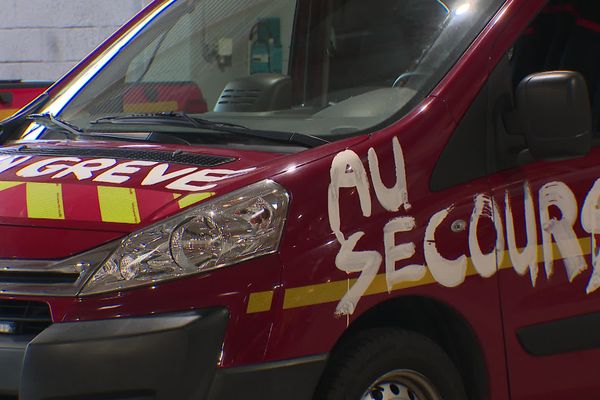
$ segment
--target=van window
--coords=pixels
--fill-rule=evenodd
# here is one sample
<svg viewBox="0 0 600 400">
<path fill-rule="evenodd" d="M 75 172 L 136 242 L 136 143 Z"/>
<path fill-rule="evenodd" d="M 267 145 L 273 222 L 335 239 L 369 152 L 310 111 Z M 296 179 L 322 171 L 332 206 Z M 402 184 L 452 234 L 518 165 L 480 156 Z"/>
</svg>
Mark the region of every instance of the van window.
<svg viewBox="0 0 600 400">
<path fill-rule="evenodd" d="M 53 97 L 44 110 L 89 132 L 144 130 L 140 124 L 118 124 L 114 117 L 138 114 L 177 112 L 213 121 L 269 131 L 303 133 L 321 137 L 329 141 L 374 129 L 403 115 L 426 96 L 452 66 L 500 7 L 501 0 L 237 0 L 170 0 L 158 4 L 155 11 L 131 26 L 126 33 Z M 43 139 L 45 132 L 30 127 L 21 138 L 28 140 Z M 153 131 L 182 131 L 181 125 L 175 128 L 166 124 L 152 126 Z M 187 141 L 205 144 L 198 134 Z"/>
<path fill-rule="evenodd" d="M 516 42 L 507 56 L 509 67 L 503 69 L 504 73 L 511 74 L 512 87 L 505 91 L 514 93 L 518 84 L 529 74 L 557 70 L 568 70 L 580 72 L 587 82 L 592 108 L 593 133 L 595 137 L 595 145 L 599 145 L 600 133 L 600 3 L 581 0 L 550 1 L 539 15 L 534 19 Z M 496 124 L 495 140 L 496 152 L 495 157 L 496 171 L 535 161 L 527 150 L 525 136 L 507 133 L 504 124 Z M 511 108 L 511 104 L 505 104 L 501 109 Z M 502 93 L 494 93 L 494 97 L 499 98 Z"/>
<path fill-rule="evenodd" d="M 600 136 L 600 3 L 580 0 L 550 2 L 542 12 L 532 23 L 516 44 L 514 55 L 514 82 L 516 86 L 526 75 L 536 72 L 555 70 L 571 70 L 580 72 L 584 77 L 588 85 L 592 107 L 594 129 L 596 136 Z"/>
</svg>

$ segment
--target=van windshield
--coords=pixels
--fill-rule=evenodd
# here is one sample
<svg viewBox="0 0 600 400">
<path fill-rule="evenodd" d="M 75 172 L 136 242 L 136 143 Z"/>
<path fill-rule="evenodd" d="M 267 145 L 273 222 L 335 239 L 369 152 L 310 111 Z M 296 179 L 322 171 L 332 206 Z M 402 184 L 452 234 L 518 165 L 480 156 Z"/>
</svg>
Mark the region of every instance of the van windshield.
<svg viewBox="0 0 600 400">
<path fill-rule="evenodd" d="M 172 136 L 183 135 L 190 144 L 220 144 L 219 134 L 227 138 L 223 143 L 252 141 L 267 145 L 272 142 L 256 136 L 232 135 L 225 129 L 254 131 L 315 136 L 324 143 L 369 130 L 400 117 L 426 96 L 453 65 L 502 4 L 500 0 L 168 0 L 156 4 L 153 10 L 137 22 L 57 93 L 42 111 L 78 128 L 89 137 L 108 132 L 163 132 Z M 35 122 L 23 134 L 20 139 L 29 140 L 56 138 L 58 128 Z M 200 126 L 183 121 L 200 120 Z M 213 127 L 223 128 L 204 136 Z"/>
</svg>

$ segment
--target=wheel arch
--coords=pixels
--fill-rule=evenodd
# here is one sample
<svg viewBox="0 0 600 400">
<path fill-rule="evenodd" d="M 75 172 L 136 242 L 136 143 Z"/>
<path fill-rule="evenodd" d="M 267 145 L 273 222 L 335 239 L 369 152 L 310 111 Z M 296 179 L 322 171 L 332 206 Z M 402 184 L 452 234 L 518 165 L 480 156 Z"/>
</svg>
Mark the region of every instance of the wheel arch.
<svg viewBox="0 0 600 400">
<path fill-rule="evenodd" d="M 363 313 L 353 322 L 339 339 L 331 351 L 332 356 L 337 352 L 342 351 L 347 340 L 358 332 L 368 329 L 392 327 L 415 332 L 427 337 L 435 342 L 443 349 L 453 362 L 460 373 L 470 400 L 479 400 L 485 398 L 488 391 L 488 371 L 481 345 L 473 329 L 464 317 L 453 308 L 438 300 L 427 297 L 415 296 L 406 296 L 392 299 L 380 303 Z M 395 319 L 389 316 L 396 315 Z"/>
</svg>

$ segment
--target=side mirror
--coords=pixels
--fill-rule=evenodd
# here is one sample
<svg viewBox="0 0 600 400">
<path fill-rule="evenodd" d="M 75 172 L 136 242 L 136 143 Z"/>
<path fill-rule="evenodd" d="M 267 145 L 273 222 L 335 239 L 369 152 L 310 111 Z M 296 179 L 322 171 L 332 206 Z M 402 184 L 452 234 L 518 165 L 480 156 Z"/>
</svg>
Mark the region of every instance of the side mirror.
<svg viewBox="0 0 600 400">
<path fill-rule="evenodd" d="M 572 71 L 552 71 L 532 74 L 524 78 L 517 87 L 516 96 L 516 110 L 509 114 L 505 120 L 509 132 L 513 134 L 525 134 L 529 152 L 535 159 L 548 160 L 569 158 L 583 156 L 590 152 L 592 137 L 592 121 L 590 101 L 586 81 L 580 73 Z"/>
</svg>

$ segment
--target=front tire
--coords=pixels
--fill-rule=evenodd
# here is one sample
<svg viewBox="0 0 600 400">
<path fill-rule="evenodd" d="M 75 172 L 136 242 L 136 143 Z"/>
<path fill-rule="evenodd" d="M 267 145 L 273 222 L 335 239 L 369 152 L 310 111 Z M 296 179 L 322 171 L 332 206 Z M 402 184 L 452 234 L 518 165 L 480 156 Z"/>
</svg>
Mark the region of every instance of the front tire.
<svg viewBox="0 0 600 400">
<path fill-rule="evenodd" d="M 388 328 L 361 331 L 343 342 L 332 356 L 315 396 L 318 400 L 467 400 L 461 376 L 448 356 L 435 342 L 424 336 L 410 331 Z"/>
</svg>

